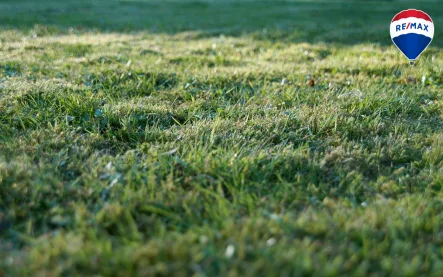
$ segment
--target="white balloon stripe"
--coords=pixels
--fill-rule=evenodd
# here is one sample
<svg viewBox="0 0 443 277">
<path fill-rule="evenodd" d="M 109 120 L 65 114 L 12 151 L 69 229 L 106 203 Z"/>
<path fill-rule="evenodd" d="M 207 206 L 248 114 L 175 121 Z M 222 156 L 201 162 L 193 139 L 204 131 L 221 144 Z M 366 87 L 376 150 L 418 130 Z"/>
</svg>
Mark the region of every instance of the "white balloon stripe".
<svg viewBox="0 0 443 277">
<path fill-rule="evenodd" d="M 412 33 L 423 35 L 432 39 L 434 35 L 434 26 L 432 22 L 422 19 L 412 17 L 408 18 L 405 18 L 392 22 L 390 26 L 390 34 L 392 39 L 401 35 Z"/>
</svg>

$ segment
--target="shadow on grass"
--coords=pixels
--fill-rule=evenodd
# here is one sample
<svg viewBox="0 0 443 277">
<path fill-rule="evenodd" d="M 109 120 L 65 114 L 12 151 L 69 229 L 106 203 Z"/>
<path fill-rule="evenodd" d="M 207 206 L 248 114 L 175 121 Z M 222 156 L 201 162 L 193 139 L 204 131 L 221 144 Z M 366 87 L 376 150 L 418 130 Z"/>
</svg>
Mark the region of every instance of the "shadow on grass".
<svg viewBox="0 0 443 277">
<path fill-rule="evenodd" d="M 382 45 L 391 45 L 388 29 L 392 17 L 402 9 L 413 8 L 422 9 L 430 13 L 436 25 L 443 21 L 443 6 L 434 0 L 420 1 L 344 1 L 320 1 L 316 0 L 306 1 L 194 1 L 123 0 L 61 1 L 50 0 L 34 1 L 30 0 L 4 1 L 0 2 L 0 25 L 5 29 L 18 29 L 26 31 L 32 28 L 39 35 L 58 33 L 66 33 L 71 27 L 75 31 L 124 32 L 133 32 L 146 31 L 150 33 L 159 33 L 174 34 L 182 32 L 197 32 L 199 37 L 223 35 L 234 36 L 248 35 L 260 40 L 316 43 L 317 42 L 333 42 L 343 44 L 352 44 L 368 42 L 378 43 Z M 433 46 L 441 46 L 443 34 L 437 27 Z"/>
</svg>

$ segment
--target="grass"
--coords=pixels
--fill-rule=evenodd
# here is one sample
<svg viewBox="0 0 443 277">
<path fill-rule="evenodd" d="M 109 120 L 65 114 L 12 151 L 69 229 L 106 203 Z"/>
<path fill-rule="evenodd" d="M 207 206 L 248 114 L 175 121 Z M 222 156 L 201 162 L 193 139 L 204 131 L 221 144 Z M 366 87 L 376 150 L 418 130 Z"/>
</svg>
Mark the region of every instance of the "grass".
<svg viewBox="0 0 443 277">
<path fill-rule="evenodd" d="M 310 276 L 370 275 L 375 276 L 441 276 L 443 272 L 443 76 L 443 10 L 440 1 L 317 1 L 38 1 L 4 1 L 0 1 L 0 224 L 0 276 L 153 276 Z M 389 40 L 388 23 L 399 10 L 412 7 L 421 8 L 432 16 L 436 30 L 434 42 L 413 68 Z"/>
</svg>

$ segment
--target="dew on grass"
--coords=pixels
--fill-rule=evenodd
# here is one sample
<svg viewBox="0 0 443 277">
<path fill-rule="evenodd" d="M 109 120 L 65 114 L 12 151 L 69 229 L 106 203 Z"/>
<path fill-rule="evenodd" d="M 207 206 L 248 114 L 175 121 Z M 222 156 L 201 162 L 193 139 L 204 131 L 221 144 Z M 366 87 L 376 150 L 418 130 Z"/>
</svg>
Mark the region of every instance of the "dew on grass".
<svg viewBox="0 0 443 277">
<path fill-rule="evenodd" d="M 276 244 L 276 239 L 274 238 L 270 238 L 266 241 L 266 245 L 269 247 L 270 247 Z"/>
<path fill-rule="evenodd" d="M 231 245 L 228 245 L 225 251 L 225 257 L 230 258 L 232 258 L 235 252 L 235 248 L 234 245 L 230 244 Z"/>
</svg>

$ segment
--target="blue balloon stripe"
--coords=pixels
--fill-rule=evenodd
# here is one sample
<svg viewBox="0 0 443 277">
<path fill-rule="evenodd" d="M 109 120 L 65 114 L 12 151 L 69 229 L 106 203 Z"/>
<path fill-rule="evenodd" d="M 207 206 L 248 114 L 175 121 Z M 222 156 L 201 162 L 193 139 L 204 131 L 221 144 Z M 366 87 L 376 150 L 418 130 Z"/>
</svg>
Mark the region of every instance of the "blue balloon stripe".
<svg viewBox="0 0 443 277">
<path fill-rule="evenodd" d="M 430 43 L 432 39 L 423 35 L 412 33 L 401 35 L 392 39 L 394 43 L 406 56 L 410 60 L 416 60 L 418 57 L 426 48 Z"/>
</svg>

